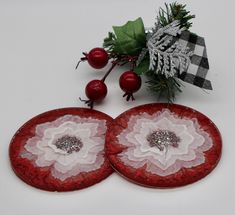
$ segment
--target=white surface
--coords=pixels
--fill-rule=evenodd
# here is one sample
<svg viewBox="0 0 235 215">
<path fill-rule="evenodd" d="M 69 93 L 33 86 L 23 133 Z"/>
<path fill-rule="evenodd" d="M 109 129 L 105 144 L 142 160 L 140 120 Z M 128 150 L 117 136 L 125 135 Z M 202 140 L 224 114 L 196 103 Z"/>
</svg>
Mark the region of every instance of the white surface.
<svg viewBox="0 0 235 215">
<path fill-rule="evenodd" d="M 74 67 L 82 51 L 86 51 L 102 44 L 102 40 L 111 29 L 111 25 L 121 25 L 128 20 L 141 16 L 146 26 L 152 26 L 158 7 L 163 5 L 163 0 L 132 0 L 67 1 L 50 1 L 46 0 L 30 1 L 23 0 L 19 1 L 0 0 L 0 97 L 1 101 L 0 126 L 0 214 L 5 215 L 16 214 L 20 215 L 39 214 L 110 214 L 114 215 L 125 214 L 191 214 L 234 214 L 235 173 L 234 114 L 235 105 L 233 93 L 235 89 L 234 52 L 234 8 L 235 4 L 233 0 L 221 1 L 216 0 L 188 1 L 188 8 L 197 15 L 192 30 L 200 35 L 205 36 L 211 68 L 210 73 L 213 84 L 214 90 L 208 94 L 198 88 L 185 84 L 184 92 L 176 98 L 177 103 L 192 107 L 204 113 L 214 121 L 221 131 L 223 138 L 223 154 L 222 159 L 217 168 L 206 178 L 199 182 L 179 189 L 169 190 L 150 189 L 131 184 L 115 174 L 99 184 L 88 189 L 66 193 L 51 193 L 38 190 L 27 185 L 17 178 L 11 170 L 8 158 L 8 147 L 10 139 L 16 130 L 26 121 L 37 114 L 55 108 L 71 106 L 84 106 L 78 100 L 79 95 L 84 97 L 84 87 L 89 80 L 102 77 L 103 73 L 94 71 L 85 63 L 80 65 L 79 71 L 75 71 Z M 122 94 L 117 81 L 121 70 L 117 70 L 106 80 L 110 91 L 104 103 L 97 105 L 96 109 L 103 111 L 114 117 L 131 107 L 141 104 L 153 102 L 154 98 L 147 94 L 144 89 L 136 95 L 136 102 L 126 103 L 122 98 Z"/>
</svg>

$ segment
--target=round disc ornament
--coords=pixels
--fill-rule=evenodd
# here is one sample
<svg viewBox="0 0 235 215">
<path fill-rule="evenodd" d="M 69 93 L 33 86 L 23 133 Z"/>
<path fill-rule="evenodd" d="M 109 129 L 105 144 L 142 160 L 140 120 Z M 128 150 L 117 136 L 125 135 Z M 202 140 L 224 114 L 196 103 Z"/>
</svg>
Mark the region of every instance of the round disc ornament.
<svg viewBox="0 0 235 215">
<path fill-rule="evenodd" d="M 204 115 L 190 108 L 179 105 L 155 104 L 148 104 L 128 110 L 117 117 L 108 129 L 106 136 L 106 153 L 114 169 L 123 176 L 135 183 L 145 186 L 160 188 L 172 188 L 190 184 L 204 177 L 214 169 L 220 159 L 222 144 L 221 136 L 218 129 L 212 121 Z"/>
<path fill-rule="evenodd" d="M 113 172 L 108 160 L 105 156 L 104 149 L 105 136 L 106 130 L 112 121 L 112 118 L 105 114 L 97 111 L 84 108 L 64 108 L 50 111 L 39 115 L 30 120 L 19 129 L 14 136 L 11 142 L 9 150 L 10 159 L 13 170 L 20 178 L 28 184 L 41 189 L 51 191 L 70 191 L 84 188 L 97 183 L 109 176 Z"/>
</svg>

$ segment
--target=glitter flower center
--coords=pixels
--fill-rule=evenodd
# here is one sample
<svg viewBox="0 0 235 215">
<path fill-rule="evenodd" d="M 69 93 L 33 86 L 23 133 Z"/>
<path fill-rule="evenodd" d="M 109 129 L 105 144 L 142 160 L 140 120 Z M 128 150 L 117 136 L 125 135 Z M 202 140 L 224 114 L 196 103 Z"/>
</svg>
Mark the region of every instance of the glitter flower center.
<svg viewBox="0 0 235 215">
<path fill-rule="evenodd" d="M 165 150 L 163 149 L 166 148 L 166 150 L 169 146 L 176 147 L 174 148 L 178 147 L 179 141 L 180 143 L 180 139 L 174 132 L 167 130 L 160 130 L 160 129 L 150 133 L 147 137 L 147 141 L 148 141 L 150 146 L 152 147 L 156 147 L 161 151 Z"/>
<path fill-rule="evenodd" d="M 80 151 L 81 147 L 82 149 L 83 144 L 80 138 L 74 137 L 76 136 L 70 136 L 66 135 L 56 140 L 54 144 L 57 148 L 61 150 L 67 152 L 65 153 L 71 154 L 72 152 L 76 152 Z"/>
</svg>

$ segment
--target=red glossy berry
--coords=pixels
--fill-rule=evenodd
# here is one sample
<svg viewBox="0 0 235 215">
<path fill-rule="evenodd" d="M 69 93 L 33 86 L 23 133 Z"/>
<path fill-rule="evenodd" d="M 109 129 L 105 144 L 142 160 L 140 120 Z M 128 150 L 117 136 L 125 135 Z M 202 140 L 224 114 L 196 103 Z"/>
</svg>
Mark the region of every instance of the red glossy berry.
<svg viewBox="0 0 235 215">
<path fill-rule="evenodd" d="M 99 47 L 95 48 L 94 48 L 88 53 L 83 52 L 84 57 L 80 58 L 80 59 L 77 64 L 75 69 L 77 69 L 80 63 L 84 61 L 88 61 L 89 65 L 96 69 L 100 69 L 106 66 L 108 62 L 109 58 L 109 56 L 107 52 L 102 48 L 97 48 Z"/>
<path fill-rule="evenodd" d="M 108 53 L 102 48 L 95 48 L 93 49 L 86 55 L 88 63 L 94 68 L 96 69 L 100 69 L 106 66 L 108 62 L 109 58 Z"/>
<path fill-rule="evenodd" d="M 135 72 L 131 71 L 127 71 L 125 72 L 120 76 L 119 83 L 121 88 L 124 92 L 133 93 L 139 90 L 141 86 L 141 79 Z"/>
<path fill-rule="evenodd" d="M 95 101 L 100 101 L 105 98 L 105 97 L 107 94 L 107 87 L 103 81 L 99 80 L 94 80 L 90 81 L 87 85 L 85 89 L 86 96 L 88 97 L 90 101 L 94 102 Z"/>
<path fill-rule="evenodd" d="M 121 88 L 125 93 L 123 96 L 123 97 L 127 96 L 127 102 L 131 97 L 133 101 L 134 100 L 133 93 L 139 90 L 141 86 L 141 80 L 140 76 L 138 76 L 135 72 L 131 71 L 126 71 L 121 75 L 119 80 L 119 84 Z"/>
</svg>

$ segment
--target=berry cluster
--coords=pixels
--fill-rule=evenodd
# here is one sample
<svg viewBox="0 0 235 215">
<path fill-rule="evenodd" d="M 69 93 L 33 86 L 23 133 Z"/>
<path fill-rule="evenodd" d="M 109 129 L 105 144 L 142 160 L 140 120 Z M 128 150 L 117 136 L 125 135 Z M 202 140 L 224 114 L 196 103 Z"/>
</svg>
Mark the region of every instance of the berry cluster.
<svg viewBox="0 0 235 215">
<path fill-rule="evenodd" d="M 114 68 L 115 66 L 119 65 L 121 66 L 127 63 L 131 63 L 133 69 L 136 62 L 136 59 L 130 56 L 124 56 L 118 59 L 111 62 L 112 65 L 101 80 L 93 80 L 89 82 L 86 86 L 85 91 L 88 100 L 82 100 L 80 97 L 80 100 L 84 102 L 91 108 L 93 108 L 94 102 L 98 102 L 102 100 L 106 97 L 107 93 L 107 87 L 105 83 L 106 78 Z M 120 76 L 119 82 L 120 88 L 125 92 L 123 96 L 128 102 L 130 99 L 134 100 L 133 94 L 140 89 L 141 85 L 141 78 L 132 70 L 126 71 Z M 90 66 L 96 69 L 100 69 L 104 68 L 107 64 L 110 58 L 108 54 L 105 49 L 101 48 L 94 48 L 88 53 L 83 53 L 84 57 L 81 58 L 76 67 L 77 69 L 80 62 L 87 61 Z"/>
</svg>

